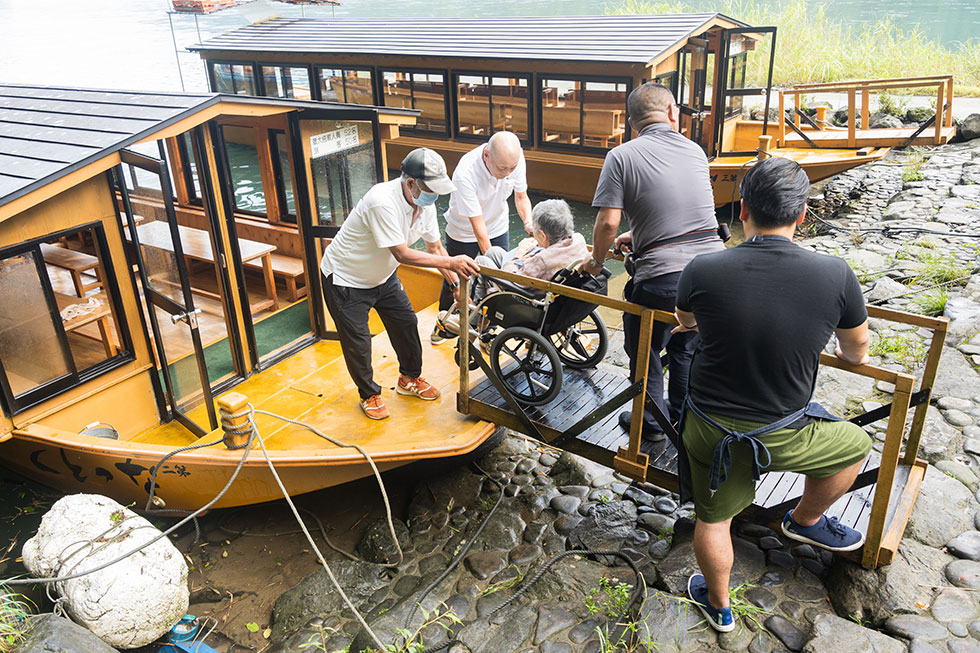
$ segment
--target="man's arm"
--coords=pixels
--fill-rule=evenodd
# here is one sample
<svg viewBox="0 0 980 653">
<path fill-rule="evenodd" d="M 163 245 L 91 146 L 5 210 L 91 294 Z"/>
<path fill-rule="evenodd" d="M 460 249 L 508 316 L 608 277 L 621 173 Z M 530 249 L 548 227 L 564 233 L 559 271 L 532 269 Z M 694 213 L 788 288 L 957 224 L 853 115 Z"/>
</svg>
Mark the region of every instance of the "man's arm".
<svg viewBox="0 0 980 653">
<path fill-rule="evenodd" d="M 622 217 L 622 209 L 604 207 L 599 209 L 594 227 L 592 243 L 592 253 L 589 258 L 583 260 L 581 267 L 587 272 L 594 275 L 600 272 L 607 253 L 615 240 L 617 231 Z"/>
<path fill-rule="evenodd" d="M 674 315 L 679 323 L 679 325 L 671 330 L 671 333 L 680 333 L 694 331 L 698 331 L 697 321 L 693 312 L 686 311 L 675 307 Z"/>
<path fill-rule="evenodd" d="M 868 352 L 870 341 L 868 322 L 866 321 L 855 328 L 839 328 L 835 330 L 838 342 L 835 353 L 838 358 L 853 364 L 864 364 L 869 361 Z"/>
<path fill-rule="evenodd" d="M 469 257 L 465 255 L 450 256 L 443 254 L 437 254 L 411 249 L 405 243 L 387 248 L 400 264 L 437 268 L 441 270 L 449 270 L 459 275 L 472 276 L 479 273 L 479 266 Z M 440 243 L 439 248 L 444 252 Z"/>
<path fill-rule="evenodd" d="M 524 192 L 515 192 L 514 195 L 516 209 L 524 225 L 524 228 L 527 234 L 533 235 L 533 227 L 531 222 L 532 206 L 526 191 Z"/>
<path fill-rule="evenodd" d="M 468 217 L 481 254 L 485 254 L 491 245 L 487 232 L 484 220 L 482 215 Z"/>
</svg>

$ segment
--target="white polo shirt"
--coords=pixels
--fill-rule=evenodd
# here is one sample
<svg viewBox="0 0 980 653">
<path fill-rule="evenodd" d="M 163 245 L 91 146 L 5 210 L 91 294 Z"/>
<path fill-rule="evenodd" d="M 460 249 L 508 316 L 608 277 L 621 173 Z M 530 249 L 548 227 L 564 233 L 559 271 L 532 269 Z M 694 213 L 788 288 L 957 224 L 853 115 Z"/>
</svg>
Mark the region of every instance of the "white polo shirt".
<svg viewBox="0 0 980 653">
<path fill-rule="evenodd" d="M 419 215 L 412 223 L 413 206 L 408 204 L 403 195 L 400 178 L 374 185 L 360 200 L 342 224 L 339 232 L 324 251 L 320 268 L 324 275 L 333 274 L 333 284 L 341 286 L 366 289 L 381 285 L 395 272 L 398 263 L 388 248 L 402 244 L 410 246 L 421 237 L 428 243 L 440 242 L 436 210 L 434 205 L 421 208 Z"/>
<path fill-rule="evenodd" d="M 452 180 L 457 190 L 451 194 L 449 208 L 445 215 L 447 223 L 446 234 L 458 242 L 477 242 L 469 218 L 479 215 L 483 217 L 489 238 L 494 238 L 508 232 L 509 226 L 509 211 L 507 200 L 513 192 L 527 192 L 525 159 L 522 151 L 516 169 L 505 178 L 499 180 L 492 176 L 483 161 L 483 153 L 488 145 L 484 144 L 465 154 L 460 160 L 453 173 Z"/>
</svg>

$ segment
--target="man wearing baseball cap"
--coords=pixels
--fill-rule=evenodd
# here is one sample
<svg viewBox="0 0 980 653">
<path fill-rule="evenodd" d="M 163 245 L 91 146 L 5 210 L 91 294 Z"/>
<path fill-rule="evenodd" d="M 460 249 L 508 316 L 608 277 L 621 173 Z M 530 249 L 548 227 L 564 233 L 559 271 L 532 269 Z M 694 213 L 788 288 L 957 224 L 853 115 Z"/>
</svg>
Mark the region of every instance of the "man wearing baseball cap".
<svg viewBox="0 0 980 653">
<path fill-rule="evenodd" d="M 441 392 L 421 377 L 422 349 L 415 313 L 395 272 L 399 264 L 439 268 L 449 284 L 458 285 L 458 275 L 475 275 L 480 270 L 470 257 L 463 255 L 450 257 L 441 244 L 434 203 L 437 197 L 455 191 L 442 157 L 431 149 L 419 148 L 409 153 L 402 162 L 400 178 L 375 185 L 362 197 L 325 250 L 321 262 L 324 298 L 337 329 L 347 368 L 358 389 L 361 409 L 370 419 L 384 419 L 390 415 L 380 396 L 381 388 L 374 380 L 371 359 L 371 336 L 368 326 L 368 312 L 374 308 L 383 322 L 399 363 L 398 393 L 431 401 L 439 398 Z M 421 237 L 426 243 L 426 252 L 409 248 Z"/>
</svg>

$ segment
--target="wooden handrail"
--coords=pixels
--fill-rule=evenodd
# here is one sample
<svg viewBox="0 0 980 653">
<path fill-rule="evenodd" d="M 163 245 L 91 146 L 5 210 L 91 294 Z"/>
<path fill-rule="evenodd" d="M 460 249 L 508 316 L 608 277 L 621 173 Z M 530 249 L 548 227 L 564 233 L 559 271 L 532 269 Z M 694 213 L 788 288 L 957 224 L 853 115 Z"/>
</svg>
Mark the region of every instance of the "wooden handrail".
<svg viewBox="0 0 980 653">
<path fill-rule="evenodd" d="M 903 78 L 888 78 L 873 80 L 844 80 L 836 82 L 802 83 L 798 84 L 794 84 L 793 88 L 804 89 L 810 88 L 811 89 L 844 84 L 845 85 L 857 85 L 883 83 L 900 82 L 944 81 L 953 79 L 953 75 L 935 75 L 931 76 L 923 76 Z"/>
</svg>

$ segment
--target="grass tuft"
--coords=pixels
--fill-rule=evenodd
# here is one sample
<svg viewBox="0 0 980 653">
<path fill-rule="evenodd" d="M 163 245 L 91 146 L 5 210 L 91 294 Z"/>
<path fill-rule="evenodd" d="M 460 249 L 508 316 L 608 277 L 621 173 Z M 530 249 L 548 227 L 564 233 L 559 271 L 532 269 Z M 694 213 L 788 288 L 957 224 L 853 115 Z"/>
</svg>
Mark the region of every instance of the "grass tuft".
<svg viewBox="0 0 980 653">
<path fill-rule="evenodd" d="M 934 317 L 943 315 L 948 299 L 948 292 L 943 288 L 939 288 L 934 290 L 917 295 L 910 300 L 909 305 L 914 311 L 924 315 Z"/>
<path fill-rule="evenodd" d="M 25 633 L 29 630 L 29 622 L 28 617 L 32 614 L 31 603 L 24 596 L 10 592 L 0 584 L 0 653 L 6 653 L 13 650 L 24 638 Z"/>
<path fill-rule="evenodd" d="M 797 83 L 828 82 L 866 78 L 892 78 L 947 74 L 954 75 L 954 91 L 957 95 L 980 96 L 980 44 L 975 41 L 949 46 L 931 40 L 916 28 L 902 29 L 887 15 L 867 24 L 851 27 L 827 14 L 827 6 L 814 0 L 793 0 L 774 6 L 755 0 L 676 0 L 670 1 L 625 0 L 610 13 L 627 14 L 652 14 L 717 11 L 756 26 L 775 25 L 778 29 L 773 84 L 784 88 Z M 750 86 L 763 86 L 769 58 L 767 39 L 749 60 L 746 83 Z"/>
<path fill-rule="evenodd" d="M 911 371 L 915 369 L 925 360 L 926 354 L 925 346 L 918 336 L 912 334 L 894 335 L 880 335 L 873 332 L 868 355 L 895 360 L 903 366 L 906 370 Z"/>
</svg>

